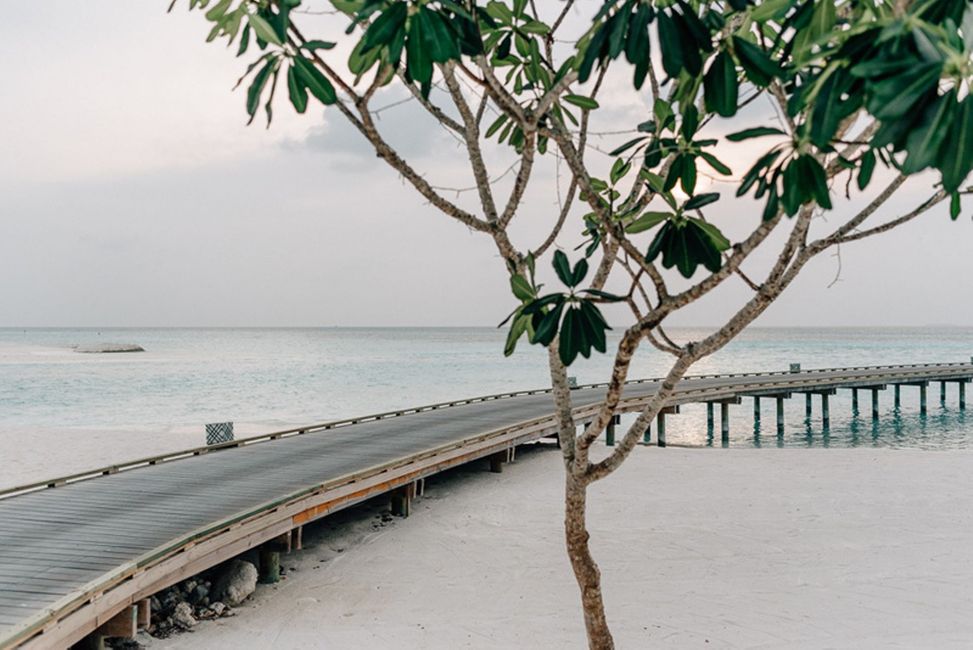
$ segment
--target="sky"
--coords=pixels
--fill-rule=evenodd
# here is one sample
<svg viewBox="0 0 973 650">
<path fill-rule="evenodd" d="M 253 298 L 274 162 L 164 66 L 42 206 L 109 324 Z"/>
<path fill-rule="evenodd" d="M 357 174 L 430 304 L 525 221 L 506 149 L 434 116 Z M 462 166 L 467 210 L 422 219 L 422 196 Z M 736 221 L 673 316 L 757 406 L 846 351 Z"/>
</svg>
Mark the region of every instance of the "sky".
<svg viewBox="0 0 973 650">
<path fill-rule="evenodd" d="M 51 0 L 10 5 L 0 26 L 0 71 L 4 80 L 0 113 L 0 327 L 61 326 L 495 326 L 516 304 L 492 241 L 441 214 L 392 172 L 337 114 L 315 104 L 301 117 L 279 102 L 272 127 L 246 124 L 243 90 L 231 91 L 247 62 L 219 43 L 205 44 L 208 27 L 200 12 L 188 13 L 183 2 L 169 15 L 166 1 Z M 943 206 L 890 234 L 842 247 L 839 257 L 827 254 L 814 261 L 757 324 L 769 326 L 973 325 L 969 286 L 973 200 L 957 223 L 950 221 Z M 397 87 L 376 97 L 381 127 L 404 156 L 447 196 L 475 210 L 463 151 Z M 511 229 L 516 244 L 525 248 L 539 245 L 556 216 L 558 187 L 567 184 L 551 155 L 544 159 Z M 647 118 L 647 99 L 629 91 L 623 73 L 607 82 L 595 131 L 628 128 Z M 741 305 L 750 290 L 734 280 L 674 320 L 683 326 L 720 323 Z M 711 188 L 725 195 L 710 214 L 727 233 L 741 235 L 760 218 L 755 203 L 732 199 L 732 186 L 714 181 Z M 891 218 L 914 207 L 931 192 L 932 177 L 924 176 L 902 188 L 883 215 Z M 593 136 L 592 165 L 608 165 L 607 152 L 627 136 Z M 339 36 L 328 19 L 307 16 L 307 31 L 317 37 Z M 512 161 L 508 151 L 488 152 L 491 173 L 500 177 Z M 735 172 L 744 172 L 748 152 L 738 146 L 726 154 Z M 845 207 L 818 220 L 817 232 L 852 212 Z M 569 254 L 581 238 L 575 226 L 558 242 Z M 766 105 L 750 111 L 750 121 L 774 118 Z M 750 125 L 737 120 L 713 125 L 723 133 Z M 592 6 L 583 2 L 572 20 L 584 21 Z M 327 54 L 340 63 L 348 53 L 340 48 Z M 771 261 L 766 253 L 755 258 L 754 270 Z M 613 311 L 612 323 L 625 323 L 626 314 Z M 509 175 L 498 180 L 497 189 L 509 188 Z"/>
</svg>

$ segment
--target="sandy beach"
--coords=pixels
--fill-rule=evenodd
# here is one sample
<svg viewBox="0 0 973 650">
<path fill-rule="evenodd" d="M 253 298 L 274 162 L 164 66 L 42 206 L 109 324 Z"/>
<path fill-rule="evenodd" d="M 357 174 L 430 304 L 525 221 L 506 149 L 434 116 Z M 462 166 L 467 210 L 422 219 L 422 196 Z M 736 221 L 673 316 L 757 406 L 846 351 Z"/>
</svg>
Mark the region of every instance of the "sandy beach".
<svg viewBox="0 0 973 650">
<path fill-rule="evenodd" d="M 590 516 L 594 549 L 602 565 L 609 617 L 620 648 L 867 648 L 968 647 L 973 631 L 973 491 L 969 490 L 973 453 L 873 449 L 723 450 L 639 448 L 620 471 L 594 488 Z M 499 476 L 476 464 L 431 481 L 410 518 L 381 522 L 381 504 L 364 505 L 307 529 L 305 550 L 285 556 L 286 580 L 274 586 L 264 586 L 230 618 L 201 623 L 191 632 L 158 641 L 140 637 L 151 649 L 322 648 L 524 648 L 583 647 L 584 641 L 577 594 L 561 541 L 561 467 L 557 451 L 549 448 L 526 451 Z"/>
</svg>

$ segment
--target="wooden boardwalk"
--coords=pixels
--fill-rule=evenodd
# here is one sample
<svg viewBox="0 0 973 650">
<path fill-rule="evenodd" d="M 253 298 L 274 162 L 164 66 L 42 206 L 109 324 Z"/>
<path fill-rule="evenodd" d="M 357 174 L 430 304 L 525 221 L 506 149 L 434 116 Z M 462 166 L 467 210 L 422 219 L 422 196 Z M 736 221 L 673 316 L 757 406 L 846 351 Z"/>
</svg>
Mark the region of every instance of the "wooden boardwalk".
<svg viewBox="0 0 973 650">
<path fill-rule="evenodd" d="M 407 495 L 419 479 L 459 464 L 486 457 L 501 460 L 512 447 L 556 433 L 549 391 L 539 390 L 478 398 L 306 427 L 129 462 L 0 492 L 0 647 L 62 648 L 124 616 L 135 616 L 135 605 L 161 589 L 256 546 L 280 537 L 305 523 L 378 494 L 392 492 Z M 827 395 L 840 388 L 875 389 L 903 385 L 925 386 L 929 381 L 956 382 L 962 391 L 973 375 L 972 363 L 834 369 L 696 377 L 684 379 L 668 407 L 694 402 L 725 405 L 746 396 L 784 399 L 796 393 Z M 657 380 L 641 380 L 628 383 L 619 413 L 639 411 L 657 389 Z M 594 414 L 604 397 L 604 384 L 573 390 L 576 417 L 582 422 Z"/>
</svg>

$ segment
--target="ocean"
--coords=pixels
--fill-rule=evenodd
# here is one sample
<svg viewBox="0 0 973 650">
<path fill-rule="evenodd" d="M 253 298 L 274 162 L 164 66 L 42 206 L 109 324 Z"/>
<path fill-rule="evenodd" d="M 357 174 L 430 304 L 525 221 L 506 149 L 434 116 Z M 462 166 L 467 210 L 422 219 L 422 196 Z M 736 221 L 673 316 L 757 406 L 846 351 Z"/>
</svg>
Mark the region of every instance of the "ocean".
<svg viewBox="0 0 973 650">
<path fill-rule="evenodd" d="M 202 432 L 206 422 L 234 421 L 238 437 L 246 434 L 479 395 L 548 386 L 545 350 L 522 343 L 511 358 L 502 355 L 505 332 L 492 328 L 388 328 L 106 329 L 0 329 L 0 432 L 27 439 L 36 431 L 82 444 L 86 435 L 102 432 L 131 432 L 185 443 L 187 432 Z M 902 409 L 894 411 L 891 391 L 881 392 L 881 417 L 873 423 L 869 393 L 861 392 L 861 414 L 853 416 L 849 390 L 832 397 L 830 430 L 822 432 L 818 400 L 811 421 L 805 421 L 803 395 L 787 401 L 785 436 L 777 439 L 772 400 L 764 400 L 763 431 L 754 425 L 750 400 L 731 408 L 731 446 L 883 446 L 938 449 L 968 447 L 973 436 L 973 418 L 958 409 L 955 383 L 941 404 L 938 385 L 930 386 L 928 414 L 919 414 L 918 389 L 903 386 Z M 908 363 L 969 361 L 973 352 L 973 328 L 751 328 L 716 355 L 697 364 L 691 374 L 785 370 L 791 362 L 809 368 Z M 691 405 L 666 420 L 669 444 L 708 445 L 704 405 Z M 661 376 L 670 359 L 645 344 L 630 373 L 632 378 Z M 610 354 L 577 362 L 569 371 L 582 383 L 606 381 L 611 364 Z M 98 343 L 136 343 L 147 352 L 130 354 L 81 354 L 70 346 Z M 707 329 L 673 329 L 675 339 L 693 339 L 706 335 Z"/>
</svg>

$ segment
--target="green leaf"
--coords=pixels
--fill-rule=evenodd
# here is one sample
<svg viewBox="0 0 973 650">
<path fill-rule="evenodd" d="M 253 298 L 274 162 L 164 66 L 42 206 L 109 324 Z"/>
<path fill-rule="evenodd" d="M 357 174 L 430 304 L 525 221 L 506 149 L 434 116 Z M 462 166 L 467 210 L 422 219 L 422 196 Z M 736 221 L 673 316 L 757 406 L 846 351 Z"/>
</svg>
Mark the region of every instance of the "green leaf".
<svg viewBox="0 0 973 650">
<path fill-rule="evenodd" d="M 632 166 L 631 163 L 627 162 L 620 158 L 617 158 L 610 172 L 610 180 L 612 185 L 616 185 L 630 170 Z"/>
<path fill-rule="evenodd" d="M 561 361 L 565 366 L 569 366 L 576 358 L 581 347 L 581 343 L 582 329 L 577 319 L 578 311 L 576 308 L 569 308 L 565 314 L 559 337 L 559 356 Z"/>
<path fill-rule="evenodd" d="M 738 142 L 747 139 L 771 135 L 786 135 L 785 131 L 772 127 L 755 127 L 732 133 L 726 136 L 726 139 L 732 142 Z"/>
<path fill-rule="evenodd" d="M 677 27 L 670 16 L 666 12 L 660 11 L 657 15 L 657 25 L 662 55 L 663 68 L 670 77 L 677 78 L 684 67 L 683 51 Z"/>
<path fill-rule="evenodd" d="M 950 196 L 950 216 L 952 220 L 956 220 L 959 216 L 961 211 L 961 207 L 960 196 L 959 192 L 953 192 Z"/>
<path fill-rule="evenodd" d="M 766 87 L 774 77 L 781 76 L 782 72 L 778 65 L 768 57 L 760 47 L 749 41 L 734 35 L 732 39 L 734 50 L 747 77 L 756 85 L 760 87 Z"/>
<path fill-rule="evenodd" d="M 936 88 L 944 65 L 938 61 L 914 66 L 903 74 L 884 79 L 877 83 L 868 83 L 870 93 L 866 106 L 868 111 L 878 119 L 891 121 L 906 115 L 914 105 Z"/>
<path fill-rule="evenodd" d="M 553 261 L 553 267 L 561 282 L 567 286 L 573 286 L 573 274 L 571 270 L 570 263 L 565 253 L 560 250 L 554 252 Z"/>
<path fill-rule="evenodd" d="M 518 341 L 524 333 L 528 331 L 532 318 L 528 315 L 522 314 L 513 320 L 504 348 L 504 355 L 510 357 L 514 352 Z"/>
<path fill-rule="evenodd" d="M 337 100 L 337 96 L 334 88 L 330 81 L 307 59 L 299 55 L 294 57 L 293 61 L 293 65 L 296 69 L 297 78 L 322 104 L 329 105 L 334 104 Z"/>
<path fill-rule="evenodd" d="M 735 66 L 731 56 L 725 51 L 721 51 L 716 56 L 710 66 L 704 78 L 704 96 L 705 106 L 708 111 L 716 113 L 724 117 L 730 117 L 736 114 L 738 101 L 738 81 Z"/>
<path fill-rule="evenodd" d="M 732 175 L 732 170 L 713 155 L 704 151 L 700 151 L 698 155 L 713 168 L 716 172 L 726 176 Z"/>
<path fill-rule="evenodd" d="M 424 42 L 423 21 L 413 18 L 409 23 L 408 37 L 406 41 L 407 63 L 407 71 L 410 78 L 422 86 L 429 84 L 432 78 L 433 70 L 433 62 Z"/>
<path fill-rule="evenodd" d="M 281 46 L 282 42 L 273 28 L 268 21 L 258 14 L 254 13 L 248 15 L 248 21 L 257 37 L 266 42 Z"/>
<path fill-rule="evenodd" d="M 578 261 L 573 270 L 572 275 L 572 281 L 570 286 L 575 287 L 581 283 L 586 275 L 588 270 L 588 264 L 587 259 L 583 258 Z"/>
<path fill-rule="evenodd" d="M 803 176 L 803 182 L 810 182 L 810 189 L 816 202 L 823 208 L 828 210 L 832 209 L 832 204 L 830 198 L 830 191 L 828 187 L 825 171 L 818 161 L 813 156 L 807 155 L 798 157 L 797 162 L 802 165 L 801 169 Z"/>
<path fill-rule="evenodd" d="M 336 43 L 328 41 L 318 40 L 311 40 L 304 43 L 301 48 L 312 52 L 321 49 L 327 50 L 335 48 Z"/>
<path fill-rule="evenodd" d="M 871 179 L 876 163 L 876 157 L 874 151 L 869 149 L 862 155 L 860 165 L 857 183 L 859 189 L 864 190 L 868 185 Z"/>
<path fill-rule="evenodd" d="M 248 89 L 247 95 L 246 108 L 247 112 L 250 117 L 248 124 L 253 121 L 257 110 L 259 106 L 260 99 L 267 82 L 277 63 L 277 59 L 271 56 L 257 73 Z"/>
<path fill-rule="evenodd" d="M 719 200 L 720 194 L 716 192 L 706 193 L 695 195 L 685 203 L 683 207 L 684 210 L 691 210 L 699 208 Z"/>
<path fill-rule="evenodd" d="M 533 343 L 538 343 L 546 347 L 552 342 L 557 334 L 559 322 L 564 308 L 563 295 L 560 300 L 549 313 L 544 314 L 536 328 Z"/>
<path fill-rule="evenodd" d="M 563 96 L 563 100 L 569 103 L 585 110 L 593 110 L 599 108 L 599 105 L 597 101 L 589 97 L 581 95 L 571 94 Z"/>
<path fill-rule="evenodd" d="M 531 300 L 535 298 L 535 292 L 526 279 L 521 274 L 515 274 L 511 276 L 510 281 L 511 289 L 515 297 L 523 301 Z"/>
<path fill-rule="evenodd" d="M 290 100 L 295 109 L 299 113 L 304 113 L 307 107 L 308 100 L 308 96 L 306 88 L 297 77 L 295 65 L 291 65 L 288 69 L 287 74 L 288 91 Z"/>
<path fill-rule="evenodd" d="M 954 105 L 952 120 L 946 141 L 947 145 L 942 148 L 939 164 L 942 176 L 944 188 L 947 192 L 956 192 L 964 181 L 973 167 L 973 95 L 967 94 L 962 103 Z"/>
<path fill-rule="evenodd" d="M 638 137 L 628 141 L 610 152 L 609 153 L 610 156 L 617 156 L 643 141 L 647 139 L 644 135 L 643 137 Z"/>
<path fill-rule="evenodd" d="M 907 137 L 906 144 L 908 155 L 902 166 L 902 171 L 906 174 L 913 174 L 936 163 L 940 149 L 944 141 L 950 126 L 949 119 L 953 114 L 956 103 L 956 90 L 954 89 L 945 95 L 938 97 L 936 101 L 927 107 L 921 121 L 917 127 L 912 129 Z"/>
<path fill-rule="evenodd" d="M 644 213 L 626 227 L 625 231 L 630 234 L 636 234 L 648 230 L 669 219 L 674 216 L 671 212 L 648 211 Z"/>
<path fill-rule="evenodd" d="M 408 8 L 408 3 L 395 3 L 373 20 L 363 36 L 363 51 L 369 50 L 389 44 L 398 33 L 404 29 Z"/>
</svg>

